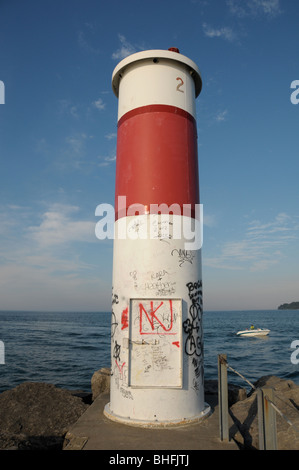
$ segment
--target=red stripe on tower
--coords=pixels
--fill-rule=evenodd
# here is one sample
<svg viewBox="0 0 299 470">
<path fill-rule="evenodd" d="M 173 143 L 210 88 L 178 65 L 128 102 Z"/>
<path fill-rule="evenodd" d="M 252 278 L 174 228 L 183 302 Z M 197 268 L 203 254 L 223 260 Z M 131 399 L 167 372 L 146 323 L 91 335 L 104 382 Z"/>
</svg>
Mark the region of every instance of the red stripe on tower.
<svg viewBox="0 0 299 470">
<path fill-rule="evenodd" d="M 126 216 L 123 210 L 119 215 L 118 202 L 118 196 L 126 195 L 126 202 L 127 208 L 133 204 L 138 203 L 150 209 L 150 213 L 155 212 L 152 205 L 167 205 L 178 204 L 183 214 L 183 205 L 190 205 L 193 216 L 195 212 L 195 204 L 199 204 L 198 170 L 196 124 L 195 119 L 187 112 L 179 108 L 167 105 L 148 105 L 133 110 L 123 115 L 118 124 L 115 210 L 116 220 L 121 216 Z"/>
</svg>

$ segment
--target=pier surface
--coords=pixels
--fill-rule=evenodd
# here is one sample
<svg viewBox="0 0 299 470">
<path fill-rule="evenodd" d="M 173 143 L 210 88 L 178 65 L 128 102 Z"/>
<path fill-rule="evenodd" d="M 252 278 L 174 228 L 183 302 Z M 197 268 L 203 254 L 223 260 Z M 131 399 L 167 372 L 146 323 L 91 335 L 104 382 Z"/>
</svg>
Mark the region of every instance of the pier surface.
<svg viewBox="0 0 299 470">
<path fill-rule="evenodd" d="M 108 419 L 103 413 L 104 406 L 109 402 L 109 392 L 98 396 L 92 404 L 69 430 L 65 437 L 64 450 L 146 450 L 239 450 L 237 443 L 232 439 L 225 442 L 220 440 L 219 435 L 219 416 L 217 401 L 214 396 L 206 396 L 206 402 L 211 406 L 212 412 L 208 417 L 195 424 L 166 428 L 148 428 L 132 426 L 115 422 Z M 229 425 L 233 428 L 233 422 L 230 417 Z"/>
</svg>

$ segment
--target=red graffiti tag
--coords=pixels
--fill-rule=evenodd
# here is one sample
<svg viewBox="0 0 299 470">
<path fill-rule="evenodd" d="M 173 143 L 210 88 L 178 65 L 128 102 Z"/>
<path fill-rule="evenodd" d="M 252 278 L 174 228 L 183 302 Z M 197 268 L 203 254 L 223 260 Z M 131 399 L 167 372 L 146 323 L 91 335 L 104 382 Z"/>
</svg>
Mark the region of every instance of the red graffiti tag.
<svg viewBox="0 0 299 470">
<path fill-rule="evenodd" d="M 150 311 L 148 312 L 142 303 L 139 304 L 139 308 L 140 316 L 139 320 L 140 322 L 140 334 L 177 334 L 172 332 L 171 332 L 173 325 L 173 313 L 172 302 L 173 301 L 169 300 L 169 307 L 170 311 L 167 314 L 165 319 L 165 310 L 163 315 L 159 317 L 156 312 L 164 305 L 163 300 L 154 310 L 154 303 L 152 300 L 150 303 Z M 168 321 L 168 325 L 165 324 L 165 320 Z M 148 323 L 150 327 L 150 331 L 148 331 Z"/>
<path fill-rule="evenodd" d="M 122 326 L 121 328 L 122 330 L 126 328 L 128 328 L 129 324 L 128 323 L 128 307 L 124 310 L 123 310 L 121 318 L 121 322 Z"/>
<path fill-rule="evenodd" d="M 121 368 L 119 365 L 116 359 L 115 362 L 119 370 L 121 377 L 122 377 L 123 372 L 123 368 L 125 364 L 125 361 L 121 366 Z"/>
<path fill-rule="evenodd" d="M 180 345 L 179 341 L 174 341 L 176 342 L 172 342 L 172 344 L 178 347 L 179 349 Z"/>
</svg>

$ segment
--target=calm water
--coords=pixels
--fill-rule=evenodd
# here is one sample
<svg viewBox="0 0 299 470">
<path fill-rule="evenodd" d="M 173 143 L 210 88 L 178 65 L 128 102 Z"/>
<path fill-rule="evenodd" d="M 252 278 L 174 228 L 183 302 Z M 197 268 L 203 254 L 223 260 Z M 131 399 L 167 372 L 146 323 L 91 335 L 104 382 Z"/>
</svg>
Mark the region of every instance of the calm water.
<svg viewBox="0 0 299 470">
<path fill-rule="evenodd" d="M 52 383 L 60 387 L 90 391 L 90 383 L 93 372 L 100 368 L 110 366 L 110 313 L 92 313 L 0 312 L 0 340 L 5 344 L 5 364 L 0 364 L 0 392 L 13 387 L 25 381 L 38 381 Z M 221 353 L 227 354 L 228 363 L 252 382 L 264 375 L 272 374 L 284 378 L 289 378 L 299 385 L 299 366 L 291 363 L 291 354 L 294 350 L 290 347 L 293 340 L 299 340 L 299 311 L 249 311 L 205 312 L 204 321 L 205 379 L 217 379 L 217 355 Z M 236 331 L 249 327 L 251 325 L 271 329 L 270 336 L 263 338 L 240 338 L 235 336 Z M 229 371 L 229 381 L 242 386 L 247 384 L 236 375 Z"/>
</svg>

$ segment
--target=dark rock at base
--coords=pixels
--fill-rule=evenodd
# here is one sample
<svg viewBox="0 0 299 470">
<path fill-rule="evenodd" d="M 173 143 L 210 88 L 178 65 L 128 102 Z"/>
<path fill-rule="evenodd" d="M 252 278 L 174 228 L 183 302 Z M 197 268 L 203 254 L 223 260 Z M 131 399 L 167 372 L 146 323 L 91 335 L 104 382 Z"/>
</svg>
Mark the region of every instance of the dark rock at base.
<svg viewBox="0 0 299 470">
<path fill-rule="evenodd" d="M 25 450 L 58 450 L 62 449 L 65 434 L 70 426 L 75 423 L 88 407 L 80 396 L 75 396 L 71 391 L 65 390 L 46 383 L 26 382 L 16 387 L 0 394 L 0 449 Z"/>
<path fill-rule="evenodd" d="M 92 401 L 94 401 L 98 395 L 102 393 L 109 392 L 110 390 L 110 385 L 111 369 L 109 368 L 102 368 L 97 371 L 95 371 L 91 379 L 91 381 Z"/>
<path fill-rule="evenodd" d="M 93 400 L 92 399 L 92 393 L 86 392 L 79 390 L 70 390 L 71 395 L 74 396 L 81 398 L 84 404 L 91 405 Z"/>
<path fill-rule="evenodd" d="M 274 403 L 280 411 L 284 417 L 276 412 L 277 450 L 298 450 L 299 448 L 299 387 L 293 381 L 282 379 L 276 376 L 262 376 L 254 385 L 256 389 L 263 387 L 268 387 L 274 389 Z M 249 394 L 247 399 L 235 403 L 230 409 L 230 414 L 234 421 L 236 428 L 242 436 L 243 442 L 239 443 L 246 449 L 259 450 L 259 444 L 258 416 L 257 409 L 257 390 L 254 390 Z"/>
<path fill-rule="evenodd" d="M 232 406 L 235 402 L 241 401 L 247 398 L 247 393 L 245 388 L 235 385 L 228 383 L 228 407 Z M 212 395 L 217 395 L 218 398 L 218 380 L 205 380 L 204 388 L 206 397 L 207 396 Z"/>
</svg>

